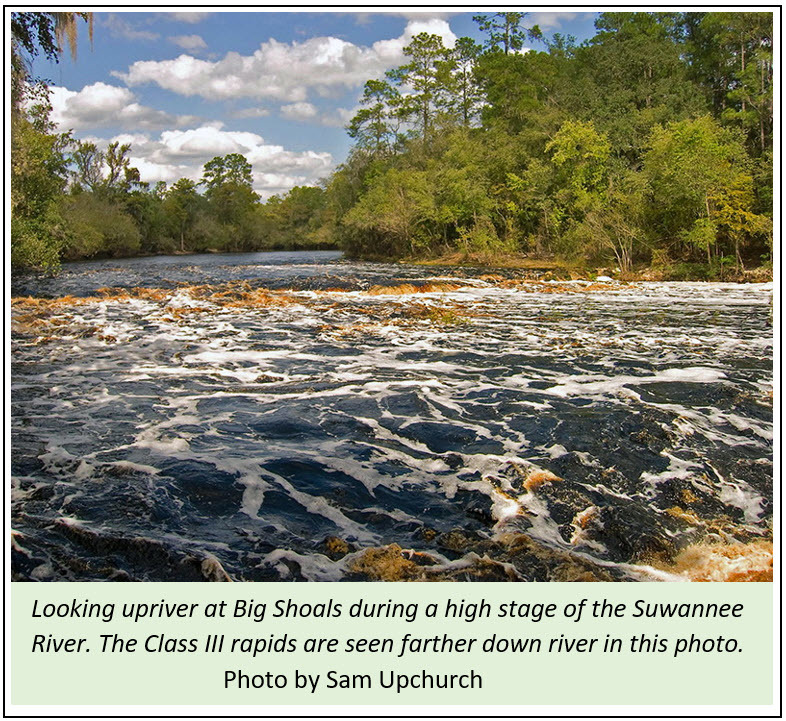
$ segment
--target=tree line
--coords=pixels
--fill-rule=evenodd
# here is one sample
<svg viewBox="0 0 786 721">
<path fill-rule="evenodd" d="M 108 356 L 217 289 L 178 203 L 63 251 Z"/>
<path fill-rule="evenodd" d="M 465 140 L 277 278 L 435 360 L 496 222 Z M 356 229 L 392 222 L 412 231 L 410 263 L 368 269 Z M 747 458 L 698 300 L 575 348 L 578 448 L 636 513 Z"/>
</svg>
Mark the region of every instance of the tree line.
<svg viewBox="0 0 786 721">
<path fill-rule="evenodd" d="M 625 274 L 642 265 L 658 267 L 669 277 L 722 277 L 731 270 L 770 262 L 772 250 L 772 14 L 756 12 L 712 13 L 603 13 L 596 19 L 596 36 L 581 44 L 559 33 L 547 39 L 537 27 L 525 28 L 526 14 L 509 12 L 475 16 L 484 43 L 461 37 L 448 49 L 440 36 L 420 33 L 404 48 L 405 64 L 365 83 L 359 109 L 347 129 L 355 143 L 346 161 L 317 187 L 300 187 L 262 203 L 252 187 L 252 168 L 242 155 L 232 154 L 206 162 L 200 182 L 183 178 L 169 186 L 144 184 L 129 161 L 130 146 L 113 143 L 104 151 L 52 128 L 45 87 L 28 80 L 12 95 L 12 261 L 15 266 L 54 267 L 60 259 L 207 250 L 226 251 L 338 246 L 354 257 L 383 259 L 438 257 L 465 258 L 493 264 L 508 255 L 560 259 L 573 264 L 615 265 Z M 35 23 L 14 42 L 30 51 Z M 51 16 L 55 13 L 16 13 L 20 16 Z"/>
<path fill-rule="evenodd" d="M 639 264 L 654 265 L 673 275 L 722 276 L 729 269 L 769 262 L 772 247 L 772 15 L 768 13 L 613 13 L 598 16 L 595 37 L 579 45 L 568 35 L 546 39 L 537 27 L 524 29 L 524 13 L 498 13 L 474 18 L 487 37 L 483 45 L 462 37 L 449 50 L 437 35 L 420 34 L 404 50 L 409 62 L 389 72 L 385 80 L 369 80 L 349 131 L 356 143 L 349 158 L 332 177 L 327 189 L 335 236 L 353 255 L 371 257 L 463 255 L 491 262 L 510 252 L 540 257 L 556 256 L 576 263 L 613 264 L 626 274 Z M 519 52 L 528 43 L 544 49 Z"/>
<path fill-rule="evenodd" d="M 50 59 L 57 60 L 66 41 L 75 53 L 76 26 L 80 19 L 91 22 L 89 13 L 12 13 L 12 141 L 11 198 L 12 213 L 11 254 L 12 267 L 53 270 L 64 260 L 189 252 L 225 252 L 322 247 L 335 247 L 319 220 L 326 203 L 323 188 L 299 186 L 262 204 L 253 187 L 252 166 L 241 153 L 215 157 L 204 165 L 200 181 L 182 178 L 171 184 L 143 182 L 131 161 L 131 145 L 113 142 L 104 151 L 91 142 L 75 140 L 70 132 L 58 132 L 50 118 L 52 110 L 46 83 L 29 77 L 29 60 L 40 52 Z"/>
</svg>

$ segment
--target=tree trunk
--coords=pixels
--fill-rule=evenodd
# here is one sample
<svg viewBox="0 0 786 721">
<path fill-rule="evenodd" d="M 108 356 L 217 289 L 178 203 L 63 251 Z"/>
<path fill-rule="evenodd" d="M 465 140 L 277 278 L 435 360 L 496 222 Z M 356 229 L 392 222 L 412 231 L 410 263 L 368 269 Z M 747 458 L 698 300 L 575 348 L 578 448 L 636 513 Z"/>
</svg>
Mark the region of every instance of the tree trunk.
<svg viewBox="0 0 786 721">
<path fill-rule="evenodd" d="M 762 101 L 762 108 L 759 112 L 759 117 L 761 150 L 762 154 L 765 152 L 765 133 L 764 110 L 766 109 L 767 105 L 766 101 Z M 765 96 L 765 85 L 764 81 L 765 73 L 765 63 L 760 63 L 761 72 L 760 73 L 760 94 L 763 99 Z"/>
<path fill-rule="evenodd" d="M 705 194 L 705 204 L 707 216 L 708 220 L 709 220 L 711 216 L 708 195 Z M 712 257 L 711 254 L 711 244 L 708 238 L 707 245 L 707 259 L 709 265 Z"/>
<path fill-rule="evenodd" d="M 744 74 L 745 70 L 745 49 L 744 42 L 741 41 L 741 74 Z M 745 100 L 743 95 L 742 104 L 742 108 L 743 114 L 746 109 L 746 105 Z"/>
</svg>

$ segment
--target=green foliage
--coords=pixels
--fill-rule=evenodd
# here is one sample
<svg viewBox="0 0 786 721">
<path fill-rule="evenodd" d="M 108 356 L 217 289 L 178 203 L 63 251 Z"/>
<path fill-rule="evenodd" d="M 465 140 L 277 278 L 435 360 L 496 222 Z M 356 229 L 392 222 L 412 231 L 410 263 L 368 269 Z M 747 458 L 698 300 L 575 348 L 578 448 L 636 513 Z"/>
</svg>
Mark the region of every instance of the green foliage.
<svg viewBox="0 0 786 721">
<path fill-rule="evenodd" d="M 606 135 L 597 132 L 592 122 L 570 121 L 564 123 L 552 141 L 546 145 L 546 151 L 551 153 L 551 161 L 558 170 L 558 178 L 574 195 L 574 203 L 580 207 L 591 202 L 586 196 L 596 193 L 602 193 L 607 183 L 611 146 Z"/>
<path fill-rule="evenodd" d="M 710 263 L 714 257 L 733 254 L 741 265 L 742 246 L 754 236 L 767 236 L 770 226 L 767 218 L 753 212 L 754 201 L 752 164 L 739 133 L 722 126 L 708 115 L 693 120 L 683 121 L 655 129 L 650 140 L 650 147 L 644 158 L 644 171 L 652 188 L 653 200 L 651 215 L 658 228 L 669 237 L 678 238 L 687 248 L 701 249 Z"/>
<path fill-rule="evenodd" d="M 59 268 L 61 247 L 64 241 L 63 219 L 55 207 L 49 206 L 39 215 L 33 218 L 27 218 L 19 216 L 12 216 L 11 229 L 11 261 L 13 269 L 33 269 L 53 272 Z"/>
<path fill-rule="evenodd" d="M 158 192 L 145 189 L 135 189 L 128 193 L 124 199 L 125 210 L 134 219 L 140 234 L 140 253 L 147 254 L 171 253 L 177 249 L 178 244 L 175 238 L 177 233 L 173 219 L 166 211 L 163 199 L 164 191 L 160 188 Z"/>
<path fill-rule="evenodd" d="M 49 109 L 48 95 L 39 87 L 35 92 L 40 99 L 26 114 L 20 113 L 13 118 L 11 141 L 11 261 L 14 268 L 36 268 L 52 270 L 57 268 L 64 237 L 64 222 L 60 213 L 59 202 L 66 185 L 66 150 L 70 141 L 69 136 L 52 133 L 48 118 Z"/>
<path fill-rule="evenodd" d="M 635 259 L 648 247 L 645 216 L 648 187 L 642 174 L 629 171 L 624 171 L 609 179 L 606 190 L 587 211 L 584 216 L 572 231 L 584 239 L 584 252 L 591 258 L 606 261 L 610 250 L 615 262 L 624 276 L 632 272 Z"/>
<path fill-rule="evenodd" d="M 406 64 L 390 71 L 385 75 L 396 85 L 411 88 L 412 92 L 399 96 L 397 103 L 397 112 L 400 117 L 412 123 L 424 139 L 428 139 L 438 115 L 450 107 L 452 96 L 455 90 L 455 80 L 453 74 L 455 63 L 449 51 L 444 46 L 441 36 L 420 32 L 404 49 L 404 54 L 411 60 Z"/>
<path fill-rule="evenodd" d="M 402 87 L 419 82 L 418 91 L 400 98 L 416 133 L 406 145 L 386 153 L 384 162 L 363 160 L 361 143 L 351 165 L 340 168 L 326 188 L 334 233 L 354 255 L 433 255 L 448 252 L 499 254 L 517 250 L 548 256 L 555 253 L 579 263 L 613 263 L 629 274 L 637 263 L 655 260 L 673 267 L 704 258 L 712 273 L 722 273 L 730 258 L 739 270 L 746 258 L 756 261 L 772 249 L 771 203 L 772 199 L 771 108 L 771 34 L 768 14 L 603 13 L 597 21 L 597 36 L 580 47 L 561 35 L 545 41 L 549 52 L 519 52 L 526 39 L 521 13 L 499 13 L 476 18 L 487 36 L 485 53 L 466 39 L 459 39 L 447 65 L 439 40 L 423 36 L 406 51 L 413 62 L 389 74 Z M 713 94 L 704 92 L 711 69 L 731 69 L 720 106 L 711 117 L 707 103 Z M 472 128 L 473 109 L 482 105 L 482 128 Z M 462 103 L 464 97 L 483 98 L 485 102 Z M 752 139 L 754 125 L 759 131 L 758 146 Z M 452 105 L 436 99 L 453 96 Z"/>
<path fill-rule="evenodd" d="M 373 240 L 371 255 L 380 257 L 422 253 L 429 245 L 427 221 L 435 216 L 434 198 L 425 171 L 391 169 L 375 178 L 359 201 L 343 219 L 344 225 L 352 231 L 361 231 Z"/>
<path fill-rule="evenodd" d="M 73 174 L 73 180 L 76 185 L 83 189 L 94 191 L 98 190 L 103 181 L 103 155 L 94 143 L 83 141 L 79 141 L 71 155 L 71 160 L 75 167 Z"/>
<path fill-rule="evenodd" d="M 502 12 L 475 18 L 486 37 L 484 46 L 462 37 L 448 50 L 439 36 L 420 33 L 404 49 L 407 63 L 365 83 L 358 111 L 347 128 L 356 145 L 345 162 L 318 187 L 297 187 L 262 203 L 253 189 L 253 168 L 244 156 L 234 153 L 207 162 L 200 183 L 185 178 L 149 189 L 131 163 L 132 148 L 114 142 L 106 150 L 53 132 L 46 92 L 24 80 L 25 103 L 14 105 L 11 162 L 12 260 L 14 267 L 54 268 L 60 259 L 150 252 L 226 251 L 339 246 L 355 257 L 388 258 L 462 253 L 489 262 L 504 254 L 523 252 L 583 265 L 613 263 L 626 275 L 639 263 L 651 263 L 665 277 L 726 277 L 773 254 L 773 30 L 771 13 L 617 12 L 600 14 L 595 37 L 579 46 L 569 37 L 544 38 L 537 28 L 524 28 L 525 13 Z M 71 13 L 22 13 L 12 31 L 17 54 L 57 53 L 79 15 Z M 547 52 L 523 51 L 526 41 L 543 40 Z"/>
<path fill-rule="evenodd" d="M 41 52 L 48 61 L 58 62 L 65 42 L 69 45 L 72 57 L 76 58 L 77 21 L 81 19 L 88 23 L 91 42 L 93 23 L 92 13 L 84 12 L 11 12 L 11 109 L 13 114 L 19 113 L 30 87 L 30 60 Z"/>
<path fill-rule="evenodd" d="M 458 227 L 458 248 L 468 256 L 492 259 L 501 254 L 513 252 L 517 249 L 511 239 L 500 238 L 495 227 L 488 216 L 478 216 L 471 225 Z"/>
<path fill-rule="evenodd" d="M 206 186 L 206 192 L 208 196 L 216 190 L 230 184 L 238 186 L 246 186 L 250 188 L 252 184 L 252 166 L 242 154 L 232 153 L 222 157 L 218 155 L 204 165 L 202 184 Z"/>
<path fill-rule="evenodd" d="M 654 125 L 684 118 L 703 111 L 700 89 L 689 78 L 689 68 L 682 59 L 683 47 L 674 37 L 675 17 L 667 13 L 615 13 L 602 13 L 596 24 L 599 31 L 593 39 L 577 50 L 571 80 L 565 99 L 577 114 L 586 119 L 591 119 L 599 130 L 606 132 L 618 155 L 634 167 Z"/>
<path fill-rule="evenodd" d="M 362 107 L 351 121 L 347 129 L 350 136 L 357 141 L 359 147 L 365 148 L 374 154 L 388 154 L 394 150 L 398 142 L 398 133 L 402 118 L 398 110 L 401 105 L 401 97 L 398 91 L 386 82 L 372 79 L 365 83 L 363 95 L 360 100 Z"/>
<path fill-rule="evenodd" d="M 455 86 L 456 90 L 451 106 L 451 111 L 457 115 L 463 127 L 469 127 L 477 116 L 483 101 L 481 90 L 475 79 L 475 69 L 483 48 L 468 37 L 459 37 L 450 55 L 453 62 Z"/>
<path fill-rule="evenodd" d="M 166 193 L 163 201 L 166 214 L 173 219 L 176 229 L 176 236 L 179 240 L 179 248 L 182 253 L 186 250 L 186 234 L 194 227 L 197 214 L 204 202 L 197 192 L 197 184 L 189 179 L 182 178 L 172 185 Z"/>
<path fill-rule="evenodd" d="M 109 257 L 123 257 L 136 254 L 141 247 L 141 238 L 139 230 L 134 220 L 119 203 L 96 193 L 86 192 L 63 199 L 63 215 L 68 218 L 66 239 L 63 248 L 63 257 L 68 260 L 98 256 Z"/>
<path fill-rule="evenodd" d="M 261 206 L 259 213 L 265 247 L 295 249 L 334 245 L 324 217 L 327 209 L 327 200 L 325 191 L 319 187 L 295 186 L 284 197 L 274 196 Z"/>
<path fill-rule="evenodd" d="M 686 39 L 685 45 L 690 61 L 690 71 L 702 87 L 716 115 L 745 131 L 750 149 L 757 155 L 764 155 L 772 144 L 773 78 L 773 14 L 764 12 L 741 12 L 727 13 L 712 12 L 708 13 L 685 13 L 681 18 L 681 29 Z"/>
<path fill-rule="evenodd" d="M 478 59 L 475 75 L 477 82 L 482 89 L 487 101 L 482 110 L 483 125 L 487 127 L 496 127 L 509 133 L 522 136 L 532 154 L 542 153 L 544 144 L 566 118 L 562 100 L 569 78 L 566 58 L 557 55 L 532 51 L 523 55 L 517 54 L 487 53 Z"/>
<path fill-rule="evenodd" d="M 505 55 L 522 50 L 527 39 L 534 40 L 542 40 L 542 33 L 537 25 L 528 30 L 523 28 L 522 24 L 527 14 L 519 12 L 497 12 L 490 16 L 484 15 L 473 16 L 473 20 L 477 23 L 481 31 L 487 33 L 486 48 L 493 52 L 502 51 Z"/>
</svg>

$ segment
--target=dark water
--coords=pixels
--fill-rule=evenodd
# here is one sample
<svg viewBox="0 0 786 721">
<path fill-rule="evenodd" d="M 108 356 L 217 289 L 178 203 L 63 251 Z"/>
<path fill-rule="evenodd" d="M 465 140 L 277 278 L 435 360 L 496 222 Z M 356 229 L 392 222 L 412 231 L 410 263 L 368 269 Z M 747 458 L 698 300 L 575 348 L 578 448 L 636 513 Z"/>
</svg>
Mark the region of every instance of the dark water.
<svg viewBox="0 0 786 721">
<path fill-rule="evenodd" d="M 173 256 L 155 256 L 131 259 L 86 261 L 65 264 L 58 276 L 46 277 L 26 275 L 13 278 L 12 295 L 19 296 L 57 297 L 66 295 L 87 296 L 95 295 L 100 288 L 113 287 L 173 288 L 214 283 L 241 282 L 272 289 L 290 288 L 309 289 L 341 288 L 348 290 L 362 290 L 379 283 L 403 283 L 434 276 L 433 268 L 372 263 L 344 262 L 340 251 L 282 251 L 262 253 L 203 254 Z M 468 275 L 473 272 L 457 268 L 450 270 L 451 274 Z"/>
<path fill-rule="evenodd" d="M 90 301 L 15 302 L 12 359 L 13 577 L 26 580 L 389 580 L 427 577 L 451 580 L 642 580 L 704 578 L 721 580 L 756 567 L 772 531 L 772 370 L 771 285 L 610 283 L 599 289 L 578 283 L 518 284 L 457 270 L 347 263 L 331 252 L 190 256 L 69 264 L 56 279 L 16 278 L 13 295 L 90 297 Z M 161 293 L 95 296 L 101 287 L 163 289 Z M 412 283 L 403 294 L 383 294 L 374 286 Z"/>
</svg>

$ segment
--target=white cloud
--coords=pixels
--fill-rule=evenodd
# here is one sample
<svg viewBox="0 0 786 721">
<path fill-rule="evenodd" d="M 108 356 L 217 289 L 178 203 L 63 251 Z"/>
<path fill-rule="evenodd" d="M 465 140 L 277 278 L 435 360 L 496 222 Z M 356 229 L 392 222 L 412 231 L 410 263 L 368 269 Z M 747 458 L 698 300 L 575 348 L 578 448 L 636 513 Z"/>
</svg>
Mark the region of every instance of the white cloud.
<svg viewBox="0 0 786 721">
<path fill-rule="evenodd" d="M 287 119 L 298 121 L 312 120 L 316 117 L 317 113 L 316 107 L 310 103 L 306 102 L 295 103 L 281 106 L 280 111 L 282 116 Z"/>
<path fill-rule="evenodd" d="M 228 114 L 233 119 L 237 119 L 258 118 L 270 116 L 270 111 L 266 108 L 256 107 L 251 107 L 233 111 Z"/>
<path fill-rule="evenodd" d="M 111 13 L 103 19 L 103 25 L 108 28 L 111 36 L 123 38 L 129 40 L 146 40 L 150 41 L 160 39 L 160 34 L 152 31 L 140 29 L 134 26 L 127 20 L 115 13 Z"/>
<path fill-rule="evenodd" d="M 555 30 L 560 28 L 563 21 L 569 21 L 574 19 L 580 14 L 575 12 L 534 12 L 527 15 L 526 24 L 529 28 L 536 24 L 543 30 Z"/>
<path fill-rule="evenodd" d="M 430 18 L 446 20 L 450 17 L 460 13 L 454 12 L 440 12 L 418 11 L 391 11 L 389 12 L 377 12 L 355 13 L 355 20 L 357 25 L 367 25 L 377 16 L 401 17 L 409 20 L 420 20 Z"/>
<path fill-rule="evenodd" d="M 387 69 L 404 63 L 403 49 L 418 33 L 425 32 L 440 35 L 448 47 L 452 47 L 456 38 L 445 19 L 433 18 L 411 20 L 401 37 L 376 42 L 371 47 L 361 46 L 333 37 L 315 37 L 302 42 L 283 43 L 272 39 L 262 43 L 257 51 L 247 56 L 232 51 L 218 61 L 201 60 L 186 54 L 172 60 L 156 61 L 137 61 L 130 66 L 127 73 L 112 72 L 131 86 L 153 83 L 181 95 L 202 97 L 213 100 L 248 97 L 253 98 L 271 98 L 291 104 L 305 102 L 311 89 L 323 95 L 333 92 L 361 86 L 367 79 L 381 76 Z"/>
<path fill-rule="evenodd" d="M 195 24 L 200 22 L 212 14 L 211 12 L 170 12 L 168 14 L 171 19 L 191 24 Z"/>
<path fill-rule="evenodd" d="M 206 125 L 195 129 L 163 131 L 160 138 L 169 158 L 184 157 L 209 158 L 230 153 L 240 153 L 244 154 L 262 142 L 262 138 L 254 133 L 225 131 L 214 126 Z"/>
<path fill-rule="evenodd" d="M 207 48 L 207 44 L 201 36 L 194 34 L 190 35 L 186 35 L 172 36 L 168 37 L 168 40 L 178 46 L 186 50 L 195 51 Z"/>
<path fill-rule="evenodd" d="M 203 165 L 215 156 L 236 152 L 244 155 L 252 165 L 254 189 L 264 198 L 299 185 L 313 184 L 332 170 L 334 165 L 332 156 L 328 153 L 311 151 L 297 152 L 289 151 L 278 145 L 267 144 L 261 136 L 254 133 L 224 130 L 214 124 L 185 130 L 164 131 L 155 139 L 143 133 L 121 134 L 111 139 L 86 138 L 103 149 L 112 141 L 131 144 L 130 156 L 132 165 L 138 168 L 143 181 L 154 183 L 160 180 L 171 183 L 184 176 L 196 181 L 201 178 Z"/>
<path fill-rule="evenodd" d="M 352 109 L 344 108 L 337 108 L 331 112 L 320 117 L 320 123 L 325 126 L 332 127 L 346 127 L 360 109 L 360 105 Z"/>
<path fill-rule="evenodd" d="M 77 92 L 64 87 L 54 86 L 50 88 L 50 98 L 52 105 L 52 119 L 61 131 L 108 127 L 131 128 L 150 130 L 166 128 L 194 123 L 198 120 L 193 116 L 178 116 L 141 105 L 137 102 L 134 93 L 125 88 L 97 82 Z"/>
<path fill-rule="evenodd" d="M 302 102 L 281 106 L 279 111 L 281 116 L 287 119 L 300 122 L 307 122 L 328 127 L 345 127 L 359 110 L 361 106 L 357 106 L 353 109 L 343 108 L 337 108 L 326 110 L 320 110 L 310 103 L 306 102 Z"/>
</svg>

